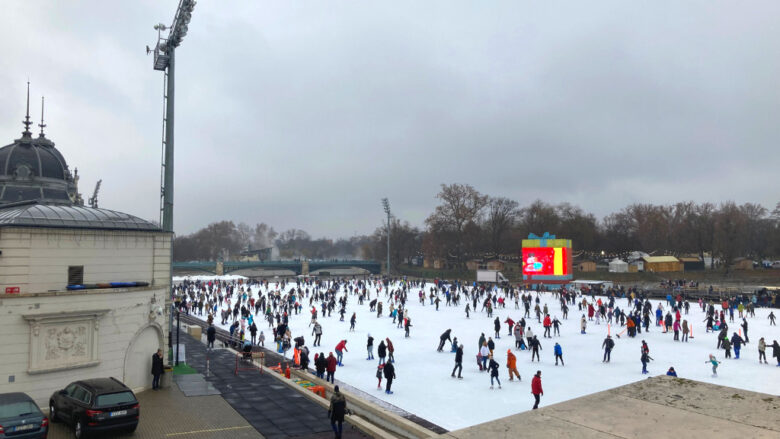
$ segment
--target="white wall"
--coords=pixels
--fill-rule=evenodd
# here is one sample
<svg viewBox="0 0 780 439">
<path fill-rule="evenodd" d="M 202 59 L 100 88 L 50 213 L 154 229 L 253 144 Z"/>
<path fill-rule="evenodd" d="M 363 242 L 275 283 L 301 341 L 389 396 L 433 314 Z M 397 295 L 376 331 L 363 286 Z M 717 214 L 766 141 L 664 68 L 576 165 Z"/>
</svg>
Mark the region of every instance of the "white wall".
<svg viewBox="0 0 780 439">
<path fill-rule="evenodd" d="M 31 293 L 66 290 L 68 266 L 84 265 L 84 284 L 118 281 L 139 281 L 148 282 L 152 285 L 164 285 L 168 283 L 170 257 L 170 235 L 160 232 L 111 231 L 43 228 L 26 228 L 6 227 L 0 229 L 0 294 L 4 293 L 7 287 L 19 287 L 21 293 Z"/>
<path fill-rule="evenodd" d="M 159 232 L 85 230 L 71 229 L 1 227 L 0 232 L 0 365 L 0 393 L 19 391 L 30 394 L 42 407 L 46 407 L 51 394 L 74 380 L 113 376 L 138 390 L 151 385 L 150 360 L 158 346 L 167 352 L 167 319 L 171 249 L 170 234 Z M 58 328 L 84 328 L 97 338 L 97 345 L 89 345 L 93 352 L 97 351 L 98 365 L 35 373 L 28 373 L 33 364 L 41 361 L 41 343 L 57 344 L 57 337 L 44 332 L 53 326 L 37 325 L 35 319 L 90 311 L 100 315 L 92 325 L 61 323 L 52 324 Z M 85 284 L 118 281 L 141 281 L 150 283 L 149 287 L 67 291 L 67 272 L 70 265 L 83 265 Z M 44 358 L 45 370 L 60 360 Z M 7 287 L 19 287 L 20 294 L 5 294 Z M 150 312 L 160 305 L 166 313 L 160 316 Z"/>
<path fill-rule="evenodd" d="M 125 369 L 126 353 L 130 350 L 133 339 L 149 325 L 153 299 L 164 308 L 167 288 L 137 288 L 50 293 L 23 295 L 0 295 L 0 344 L 2 351 L 0 358 L 0 393 L 19 391 L 27 393 L 45 409 L 50 394 L 75 380 L 111 376 L 123 380 L 126 373 Z M 40 374 L 28 374 L 30 359 L 31 325 L 21 316 L 28 315 L 75 311 L 100 310 L 110 310 L 100 318 L 97 331 L 99 364 L 95 366 L 76 368 Z M 148 331 L 142 343 L 152 350 L 127 363 L 130 368 L 142 367 L 148 369 L 147 363 L 156 349 L 148 346 Z M 158 316 L 151 324 L 167 333 L 167 316 Z M 146 370 L 148 381 L 144 386 L 151 386 L 150 370 Z M 168 350 L 161 333 L 161 349 Z M 9 382 L 9 376 L 14 376 L 14 383 Z"/>
</svg>

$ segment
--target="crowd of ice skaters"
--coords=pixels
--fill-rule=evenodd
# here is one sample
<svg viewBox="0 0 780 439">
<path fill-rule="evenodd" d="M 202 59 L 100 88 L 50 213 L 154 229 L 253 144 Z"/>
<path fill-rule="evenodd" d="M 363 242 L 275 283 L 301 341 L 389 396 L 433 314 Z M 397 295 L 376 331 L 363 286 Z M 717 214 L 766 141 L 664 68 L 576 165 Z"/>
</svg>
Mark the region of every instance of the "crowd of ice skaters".
<svg viewBox="0 0 780 439">
<path fill-rule="evenodd" d="M 480 335 L 475 356 L 478 369 L 489 373 L 491 390 L 496 384 L 501 388 L 499 355 L 495 350 L 494 337 L 498 339 L 504 330 L 508 337 L 514 337 L 516 352 L 530 351 L 532 361 L 540 361 L 541 342 L 530 326 L 531 320 L 543 326 L 542 339 L 559 337 L 561 320 L 550 316 L 547 304 L 541 305 L 541 294 L 549 294 L 559 302 L 563 321 L 568 319 L 570 310 L 578 309 L 580 334 L 586 334 L 589 326 L 605 324 L 614 329 L 615 337 L 640 337 L 643 331 L 657 330 L 668 334 L 681 343 L 688 342 L 693 326 L 688 323 L 689 318 L 703 318 L 707 333 L 718 333 L 716 350 L 723 350 L 723 357 L 739 359 L 743 346 L 750 343 L 748 318 L 755 318 L 756 296 L 738 295 L 717 303 L 700 299 L 692 303 L 680 294 L 667 296 L 665 301 L 654 306 L 643 292 L 633 289 L 586 290 L 575 291 L 564 288 L 550 292 L 531 291 L 513 287 L 498 288 L 490 286 L 419 280 L 391 280 L 376 278 L 327 280 L 298 278 L 294 280 L 185 280 L 177 285 L 176 305 L 181 311 L 204 317 L 211 323 L 218 318 L 223 325 L 230 325 L 230 333 L 236 344 L 248 352 L 255 345 L 265 346 L 266 334 L 261 328 L 267 326 L 274 348 L 285 355 L 292 347 L 296 362 L 303 369 L 308 369 L 312 352 L 305 344 L 305 334 L 292 334 L 288 326 L 290 317 L 309 314 L 313 348 L 319 348 L 323 329 L 318 320 L 337 316 L 341 321 L 350 320 L 349 332 L 355 330 L 357 313 L 349 311 L 352 306 L 366 306 L 379 317 L 386 316 L 410 338 L 413 324 L 405 305 L 412 299 L 431 306 L 463 307 L 466 318 L 477 312 L 492 318 L 494 310 L 512 308 L 521 316 L 518 320 L 494 318 L 492 329 Z M 395 348 L 390 338 L 385 338 L 376 345 L 378 389 L 385 382 L 385 393 L 390 394 L 395 373 Z M 326 357 L 323 349 L 313 354 L 314 374 L 333 383 L 336 369 L 343 364 L 344 353 L 348 351 L 346 340 L 341 340 Z M 451 378 L 462 378 L 464 346 L 447 328 L 440 336 L 437 351 L 448 349 L 455 355 Z M 757 343 L 758 361 L 767 364 L 767 348 L 780 368 L 780 345 L 774 339 L 771 345 L 761 336 Z M 516 355 L 508 348 L 504 361 L 510 381 L 522 379 L 516 368 Z M 652 358 L 648 344 L 643 340 L 638 357 L 644 375 Z M 615 344 L 611 330 L 602 343 L 603 362 L 609 362 Z M 537 408 L 542 390 L 540 370 L 532 378 L 532 390 Z M 565 367 L 563 346 L 554 343 L 555 366 Z M 369 333 L 366 342 L 366 360 L 374 360 L 375 339 Z M 713 376 L 717 376 L 719 359 L 711 353 L 704 363 L 711 365 Z M 211 325 L 208 331 L 209 343 L 213 345 L 215 331 Z M 776 315 L 771 311 L 768 316 L 771 325 L 775 325 Z M 692 306 L 700 309 L 697 317 L 690 314 Z M 672 366 L 666 375 L 678 376 Z"/>
</svg>

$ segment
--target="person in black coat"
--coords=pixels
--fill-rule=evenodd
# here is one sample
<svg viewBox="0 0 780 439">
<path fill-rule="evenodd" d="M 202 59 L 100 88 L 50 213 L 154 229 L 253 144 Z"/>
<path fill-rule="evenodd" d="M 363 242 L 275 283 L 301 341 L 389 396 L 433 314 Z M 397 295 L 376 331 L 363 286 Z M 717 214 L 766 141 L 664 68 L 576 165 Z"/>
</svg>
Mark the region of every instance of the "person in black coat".
<svg viewBox="0 0 780 439">
<path fill-rule="evenodd" d="M 213 348 L 216 337 L 216 330 L 212 323 L 210 324 L 207 330 L 207 339 L 208 343 L 207 346 L 209 348 Z"/>
<path fill-rule="evenodd" d="M 331 425 L 337 439 L 342 438 L 343 423 L 346 412 L 346 400 L 343 394 L 341 393 L 338 384 L 334 388 L 334 392 L 330 400 L 330 406 L 328 412 L 329 418 L 330 416 Z"/>
<path fill-rule="evenodd" d="M 379 345 L 377 351 L 379 358 L 379 364 L 383 364 L 385 363 L 385 359 L 387 352 L 387 348 L 385 344 L 384 340 L 381 340 Z"/>
<path fill-rule="evenodd" d="M 316 376 L 324 380 L 324 375 L 327 365 L 327 361 L 324 355 L 324 353 L 320 353 L 315 359 L 315 366 Z"/>
<path fill-rule="evenodd" d="M 462 368 L 463 350 L 463 346 L 464 345 L 460 344 L 457 349 L 455 359 L 455 365 L 452 372 L 451 376 L 455 378 L 455 371 L 458 370 L 458 378 L 462 379 Z"/>
<path fill-rule="evenodd" d="M 156 353 L 152 357 L 152 362 L 151 373 L 153 376 L 153 380 L 152 389 L 156 390 L 160 388 L 160 377 L 164 372 L 163 360 L 162 355 L 162 350 L 158 349 Z"/>
<path fill-rule="evenodd" d="M 396 376 L 394 371 L 394 367 L 392 362 L 387 362 L 384 367 L 384 375 L 386 379 L 386 394 L 394 394 L 391 390 L 392 383 Z"/>
<path fill-rule="evenodd" d="M 450 338 L 451 329 L 447 329 L 440 337 L 440 342 L 437 351 L 440 352 L 443 350 L 444 345 L 446 341 L 450 341 L 451 343 L 451 336 Z"/>
</svg>

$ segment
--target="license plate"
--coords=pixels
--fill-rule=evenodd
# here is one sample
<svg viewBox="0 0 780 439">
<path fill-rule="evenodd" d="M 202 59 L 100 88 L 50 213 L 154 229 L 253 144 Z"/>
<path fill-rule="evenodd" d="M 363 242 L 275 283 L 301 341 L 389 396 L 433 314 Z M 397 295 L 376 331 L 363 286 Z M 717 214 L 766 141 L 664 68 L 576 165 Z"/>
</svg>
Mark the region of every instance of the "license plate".
<svg viewBox="0 0 780 439">
<path fill-rule="evenodd" d="M 31 430 L 36 427 L 34 424 L 29 424 L 27 425 L 21 425 L 14 427 L 14 432 L 18 431 L 22 431 Z"/>
<path fill-rule="evenodd" d="M 110 412 L 110 417 L 122 416 L 127 414 L 127 410 L 120 410 L 122 411 L 118 411 Z"/>
</svg>

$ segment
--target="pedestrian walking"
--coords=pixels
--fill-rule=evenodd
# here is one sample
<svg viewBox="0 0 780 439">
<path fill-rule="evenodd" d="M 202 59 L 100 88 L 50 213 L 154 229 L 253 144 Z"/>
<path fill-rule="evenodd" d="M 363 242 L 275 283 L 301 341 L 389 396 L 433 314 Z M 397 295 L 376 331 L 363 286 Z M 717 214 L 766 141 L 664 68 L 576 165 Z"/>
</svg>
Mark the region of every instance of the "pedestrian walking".
<svg viewBox="0 0 780 439">
<path fill-rule="evenodd" d="M 340 439 L 342 436 L 344 419 L 347 409 L 346 400 L 343 394 L 341 393 L 338 385 L 336 385 L 332 396 L 330 400 L 330 406 L 328 410 L 328 414 L 330 418 L 332 428 L 335 434 L 335 438 Z"/>
</svg>

